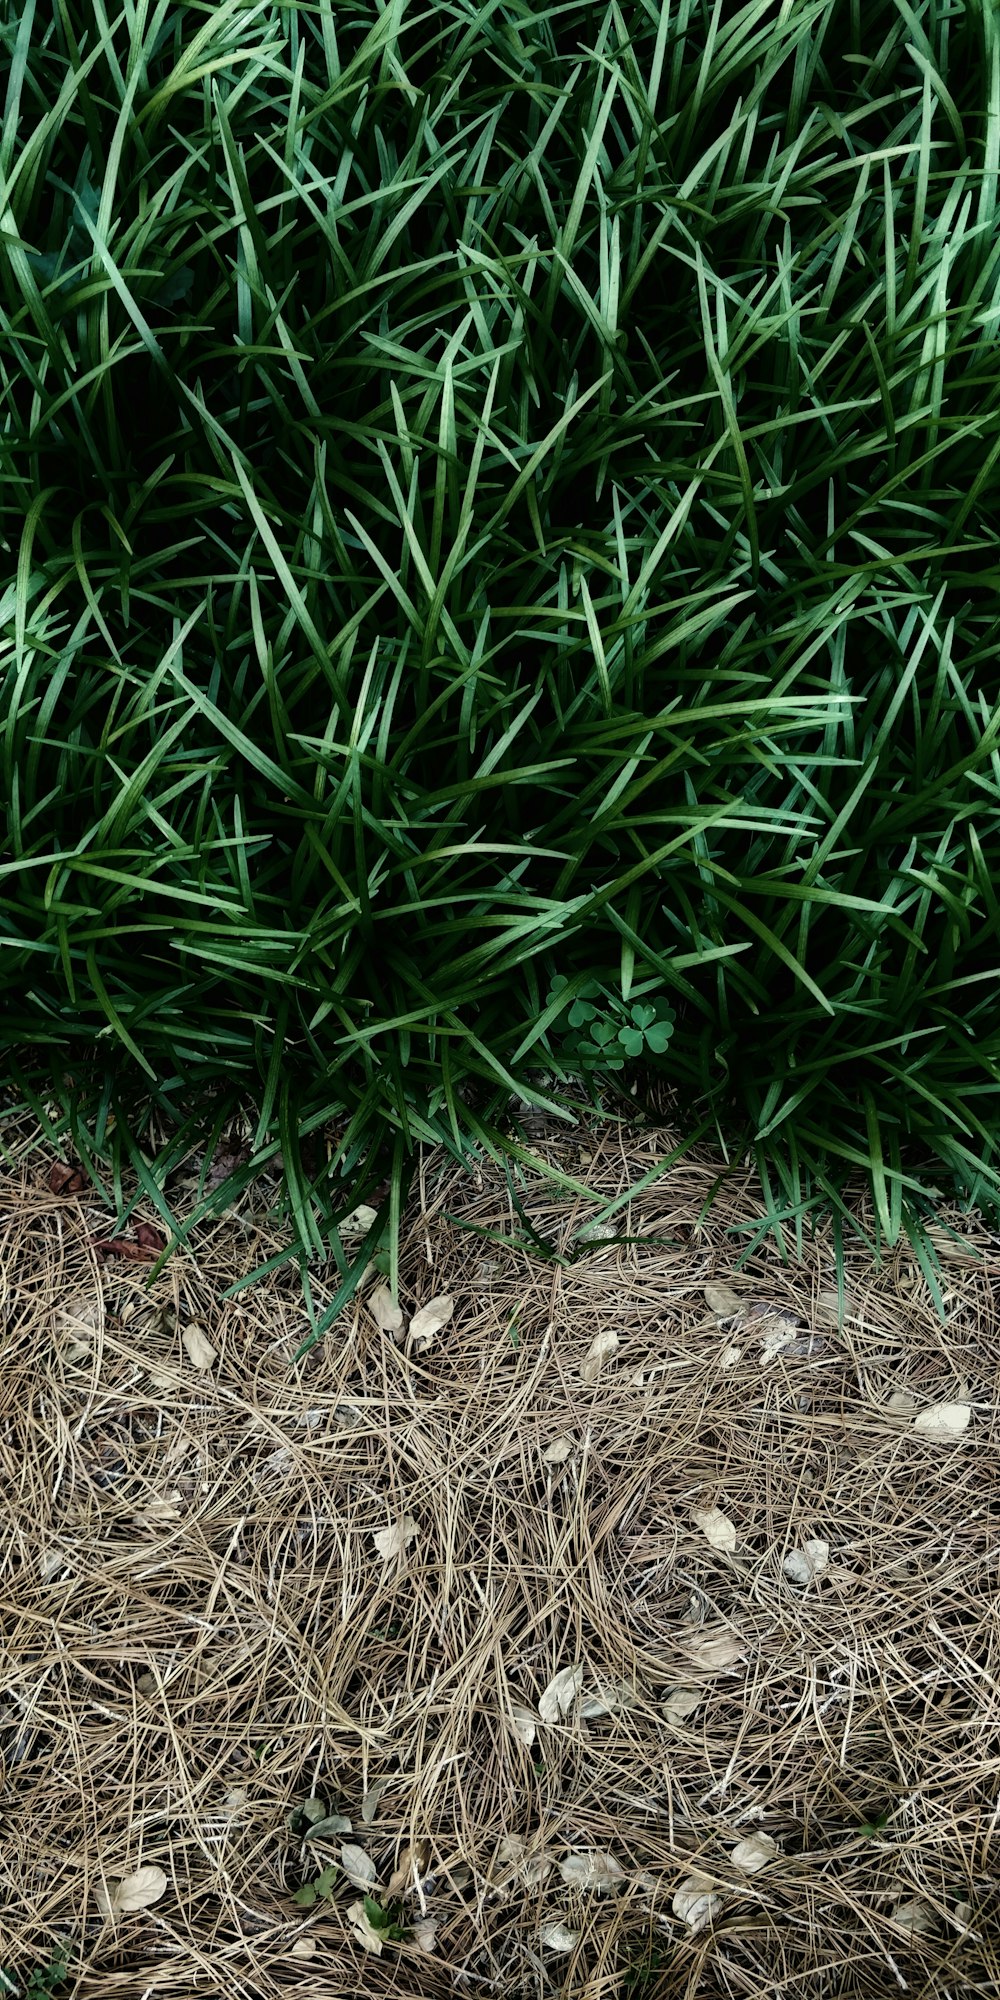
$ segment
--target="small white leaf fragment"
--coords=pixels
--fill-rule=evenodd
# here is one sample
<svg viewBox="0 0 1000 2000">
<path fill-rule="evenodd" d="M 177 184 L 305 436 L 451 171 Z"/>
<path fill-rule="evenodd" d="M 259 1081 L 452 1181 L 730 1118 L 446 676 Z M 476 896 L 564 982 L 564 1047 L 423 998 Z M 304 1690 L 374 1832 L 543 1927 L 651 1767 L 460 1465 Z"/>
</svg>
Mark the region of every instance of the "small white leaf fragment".
<svg viewBox="0 0 1000 2000">
<path fill-rule="evenodd" d="M 436 1947 L 436 1921 L 431 1918 L 424 1918 L 415 1923 L 411 1928 L 409 1934 L 410 1940 L 426 1955 L 433 1955 Z"/>
<path fill-rule="evenodd" d="M 891 1922 L 914 1935 L 930 1935 L 937 1929 L 935 1915 L 928 1905 L 918 1898 L 900 1900 L 891 1911 Z"/>
<path fill-rule="evenodd" d="M 264 1458 L 261 1469 L 268 1471 L 277 1475 L 287 1473 L 292 1463 L 292 1452 L 290 1447 L 283 1445 L 278 1447 Z"/>
<path fill-rule="evenodd" d="M 672 1899 L 673 1912 L 678 1918 L 687 1923 L 693 1933 L 698 1934 L 709 1926 L 722 1906 L 723 1898 L 704 1878 L 693 1875 L 685 1879 L 679 1886 Z"/>
<path fill-rule="evenodd" d="M 374 1533 L 373 1538 L 376 1549 L 387 1561 L 395 1556 L 404 1554 L 417 1532 L 417 1523 L 411 1515 L 406 1514 L 396 1523 L 383 1530 Z"/>
<path fill-rule="evenodd" d="M 156 1525 L 173 1522 L 180 1519 L 182 1510 L 182 1496 L 179 1490 L 175 1488 L 165 1495 L 152 1497 L 146 1501 L 136 1516 L 136 1520 L 139 1525 Z"/>
<path fill-rule="evenodd" d="M 197 1323 L 191 1322 L 183 1329 L 182 1342 L 192 1366 L 200 1371 L 210 1370 L 217 1357 L 217 1350 L 208 1339 L 203 1330 Z"/>
<path fill-rule="evenodd" d="M 584 1676 L 584 1669 L 582 1663 L 563 1669 L 554 1676 L 538 1701 L 538 1713 L 543 1723 L 552 1724 L 557 1722 L 571 1710 L 581 1690 Z"/>
<path fill-rule="evenodd" d="M 404 1323 L 404 1315 L 398 1303 L 394 1298 L 388 1286 L 383 1283 L 375 1287 L 367 1302 L 370 1310 L 379 1328 L 394 1335 L 400 1332 Z"/>
<path fill-rule="evenodd" d="M 593 1890 L 602 1893 L 609 1891 L 625 1879 L 625 1872 L 612 1854 L 595 1850 L 585 1850 L 567 1857 L 560 1863 L 560 1873 L 564 1882 L 569 1886 L 589 1891 Z"/>
<path fill-rule="evenodd" d="M 740 1636 L 727 1627 L 704 1627 L 688 1641 L 686 1649 L 693 1663 L 707 1672 L 721 1672 L 735 1665 L 745 1655 L 745 1646 Z"/>
<path fill-rule="evenodd" d="M 743 1350 L 740 1346 L 730 1344 L 718 1356 L 720 1366 L 727 1369 L 736 1365 L 741 1358 Z"/>
<path fill-rule="evenodd" d="M 919 1412 L 913 1419 L 913 1430 L 923 1435 L 944 1440 L 956 1438 L 964 1432 L 969 1423 L 971 1415 L 971 1406 L 964 1402 L 941 1401 Z"/>
<path fill-rule="evenodd" d="M 377 1210 L 367 1204 L 361 1204 L 343 1220 L 339 1226 L 341 1236 L 366 1236 L 377 1219 Z"/>
<path fill-rule="evenodd" d="M 623 1681 L 614 1680 L 600 1685 L 580 1701 L 579 1714 L 584 1719 L 596 1719 L 609 1714 L 623 1713 L 635 1707 L 637 1698 L 635 1690 Z"/>
<path fill-rule="evenodd" d="M 771 1836 L 761 1830 L 741 1840 L 732 1848 L 731 1861 L 746 1874 L 756 1873 L 774 1859 L 779 1852 L 777 1844 Z"/>
<path fill-rule="evenodd" d="M 592 1244 L 609 1243 L 617 1239 L 618 1232 L 617 1225 L 611 1220 L 595 1220 L 586 1224 L 578 1231 L 576 1240 L 581 1243 Z"/>
<path fill-rule="evenodd" d="M 574 1448 L 574 1438 L 569 1434 L 563 1434 L 554 1439 L 542 1455 L 544 1463 L 555 1465 L 564 1463 Z"/>
<path fill-rule="evenodd" d="M 780 1314 L 767 1317 L 763 1322 L 760 1330 L 761 1346 L 759 1364 L 762 1368 L 767 1366 L 794 1343 L 799 1322 Z"/>
<path fill-rule="evenodd" d="M 375 1865 L 365 1851 L 359 1846 L 345 1842 L 341 1847 L 341 1865 L 346 1878 L 353 1886 L 368 1889 L 375 1884 L 376 1877 Z"/>
<path fill-rule="evenodd" d="M 598 1334 L 592 1343 L 580 1369 L 580 1379 L 587 1387 L 597 1384 L 604 1363 L 613 1357 L 619 1346 L 618 1336 L 613 1330 L 609 1329 Z"/>
<path fill-rule="evenodd" d="M 790 1551 L 783 1559 L 782 1568 L 784 1573 L 791 1581 L 806 1586 L 822 1574 L 829 1564 L 830 1544 L 822 1538 L 813 1538 L 805 1541 L 798 1549 Z"/>
<path fill-rule="evenodd" d="M 291 1945 L 289 1955 L 298 1960 L 310 1960 L 316 1955 L 317 1945 L 315 1938 L 301 1938 Z"/>
<path fill-rule="evenodd" d="M 553 1866 L 553 1859 L 542 1843 L 541 1832 L 537 1832 L 528 1837 L 515 1834 L 504 1835 L 499 1843 L 489 1870 L 489 1880 L 494 1887 L 502 1888 L 517 1878 L 530 1888 L 538 1887 L 546 1880 Z"/>
<path fill-rule="evenodd" d="M 530 1749 L 534 1744 L 536 1736 L 536 1724 L 533 1711 L 521 1702 L 515 1701 L 511 1704 L 510 1724 L 514 1733 L 524 1746 Z"/>
<path fill-rule="evenodd" d="M 887 1408 L 892 1414 L 900 1416 L 912 1416 L 919 1408 L 918 1399 L 908 1390 L 902 1389 L 893 1392 L 888 1401 Z"/>
<path fill-rule="evenodd" d="M 742 1310 L 742 1303 L 738 1294 L 726 1284 L 709 1284 L 704 1289 L 704 1297 L 709 1309 L 718 1319 L 728 1319 L 740 1314 Z"/>
<path fill-rule="evenodd" d="M 367 1951 L 375 1955 L 381 1955 L 383 1948 L 383 1939 L 370 1922 L 365 1907 L 364 1898 L 360 1898 L 348 1907 L 346 1914 L 356 1940 Z"/>
<path fill-rule="evenodd" d="M 393 1781 L 391 1776 L 379 1780 L 366 1791 L 363 1798 L 361 1811 L 362 1819 L 365 1824 L 371 1824 L 376 1815 L 379 1804 L 384 1794 L 390 1787 Z"/>
<path fill-rule="evenodd" d="M 559 1919 L 542 1923 L 540 1930 L 540 1940 L 543 1948 L 560 1953 L 570 1952 L 579 1941 L 581 1933 L 570 1928 Z"/>
<path fill-rule="evenodd" d="M 680 1725 L 691 1717 L 695 1712 L 703 1698 L 704 1689 L 682 1684 L 670 1690 L 665 1698 L 663 1705 L 663 1713 L 666 1720 L 675 1725 Z"/>
<path fill-rule="evenodd" d="M 712 1548 L 725 1552 L 734 1552 L 737 1546 L 737 1530 L 732 1520 L 717 1508 L 704 1510 L 694 1510 L 692 1518 Z"/>
<path fill-rule="evenodd" d="M 133 1875 L 109 1884 L 107 1892 L 101 1884 L 96 1891 L 97 1903 L 103 1914 L 125 1914 L 145 1910 L 159 1901 L 167 1888 L 167 1876 L 161 1868 L 155 1865 L 148 1865 L 138 1869 Z"/>
<path fill-rule="evenodd" d="M 419 1352 L 428 1351 L 437 1335 L 451 1321 L 454 1310 L 453 1296 L 445 1294 L 434 1298 L 416 1312 L 409 1323 L 408 1341 Z"/>
</svg>

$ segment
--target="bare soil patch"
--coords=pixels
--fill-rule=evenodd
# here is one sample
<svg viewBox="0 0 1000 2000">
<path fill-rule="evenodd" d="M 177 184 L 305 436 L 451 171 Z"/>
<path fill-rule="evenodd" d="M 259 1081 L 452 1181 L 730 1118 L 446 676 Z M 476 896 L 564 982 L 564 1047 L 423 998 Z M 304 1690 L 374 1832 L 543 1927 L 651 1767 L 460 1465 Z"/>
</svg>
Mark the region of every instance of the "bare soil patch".
<svg viewBox="0 0 1000 2000">
<path fill-rule="evenodd" d="M 381 1324 L 373 1282 L 305 1361 L 293 1362 L 307 1327 L 297 1277 L 282 1270 L 231 1300 L 220 1296 L 269 1253 L 268 1219 L 247 1208 L 205 1228 L 151 1285 L 143 1264 L 96 1252 L 109 1212 L 83 1190 L 54 1194 L 34 1150 L 0 1184 L 3 1337 L 0 1376 L 0 1716 L 2 1965 L 22 1981 L 60 1932 L 78 1945 L 77 1991 L 107 2000 L 164 1994 L 487 1996 L 994 1995 L 1000 1989 L 995 1848 L 1000 1776 L 997 1496 L 1000 1249 L 974 1218 L 941 1214 L 948 1320 L 942 1326 L 918 1268 L 901 1252 L 879 1271 L 859 1246 L 849 1247 L 841 1313 L 830 1238 L 820 1233 L 792 1266 L 766 1246 L 736 1269 L 761 1200 L 750 1173 L 734 1173 L 706 1211 L 721 1164 L 705 1152 L 638 1190 L 616 1215 L 619 1235 L 569 1262 L 591 1208 L 538 1174 L 484 1166 L 477 1182 L 428 1157 L 407 1224 L 399 1330 Z M 540 1154 L 605 1199 L 636 1188 L 674 1138 L 613 1127 L 536 1141 Z M 372 1897 L 400 1907 L 402 1937 L 368 1951 L 352 1916 L 369 1874 Z M 341 1873 L 310 1908 L 292 1899 L 330 1863 Z M 157 1896 L 142 1908 L 118 1887 L 144 1869 Z M 412 1316 L 444 1296 L 454 1308 L 440 1327 Z M 534 1254 L 532 1230 L 562 1261 Z M 334 1285 L 312 1275 L 320 1307 Z"/>
</svg>

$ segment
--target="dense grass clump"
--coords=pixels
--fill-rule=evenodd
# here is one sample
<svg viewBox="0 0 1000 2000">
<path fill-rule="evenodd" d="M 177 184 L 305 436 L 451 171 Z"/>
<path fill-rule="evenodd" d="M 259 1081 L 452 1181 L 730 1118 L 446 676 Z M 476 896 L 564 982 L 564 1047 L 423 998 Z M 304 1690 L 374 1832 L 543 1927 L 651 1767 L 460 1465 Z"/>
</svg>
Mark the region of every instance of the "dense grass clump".
<svg viewBox="0 0 1000 2000">
<path fill-rule="evenodd" d="M 633 1060 L 636 1006 L 659 1008 L 644 1059 L 676 1086 L 695 1119 L 748 1135 L 766 1176 L 773 1225 L 833 1201 L 858 1167 L 872 1174 L 881 1231 L 913 1230 L 933 1180 L 989 1207 L 998 1195 L 1000 750 L 997 521 L 1000 498 L 1000 24 L 991 0 L 673 0 L 534 6 L 523 0 L 260 0 L 260 4 L 24 0 L 6 10 L 0 184 L 2 459 L 2 1040 L 22 1092 L 60 1093 L 82 1144 L 138 1150 L 121 1095 L 139 1080 L 176 1157 L 202 1114 L 253 1108 L 255 1162 L 282 1147 L 300 1246 L 316 1248 L 347 1192 L 390 1176 L 397 1199 L 421 1137 L 467 1151 L 529 1071 L 572 1076 L 588 1021 Z M 300 1140 L 334 1127 L 333 1156 L 303 1167 Z"/>
</svg>

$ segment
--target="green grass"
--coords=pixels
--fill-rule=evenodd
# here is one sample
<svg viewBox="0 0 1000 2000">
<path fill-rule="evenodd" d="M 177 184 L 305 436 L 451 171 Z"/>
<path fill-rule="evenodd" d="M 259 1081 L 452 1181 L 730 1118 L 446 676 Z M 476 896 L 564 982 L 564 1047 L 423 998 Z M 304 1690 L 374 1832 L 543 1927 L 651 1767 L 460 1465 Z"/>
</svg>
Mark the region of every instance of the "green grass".
<svg viewBox="0 0 1000 2000">
<path fill-rule="evenodd" d="M 42 1107 L 88 1157 L 137 1166 L 156 1199 L 201 1126 L 252 1113 L 252 1171 L 282 1149 L 294 1251 L 305 1263 L 329 1245 L 353 1282 L 332 1221 L 387 1176 L 391 1237 L 419 1141 L 498 1148 L 510 1090 L 555 1102 L 576 1066 L 568 1012 L 588 980 L 612 995 L 615 1027 L 637 1002 L 675 1016 L 667 1047 L 643 1057 L 680 1091 L 692 1128 L 746 1136 L 765 1178 L 768 1227 L 790 1242 L 813 1212 L 841 1213 L 848 1178 L 871 1176 L 881 1240 L 916 1232 L 935 1184 L 995 1212 L 998 1200 L 1000 757 L 997 519 L 1000 496 L 1000 19 L 992 0 L 778 0 L 529 6 L 525 0 L 188 5 L 23 0 L 4 9 L 6 100 L 0 143 L 0 759 L 7 824 L 0 866 L 0 1033 L 15 1099 Z M 333 1131 L 329 1159 L 303 1142 Z"/>
</svg>

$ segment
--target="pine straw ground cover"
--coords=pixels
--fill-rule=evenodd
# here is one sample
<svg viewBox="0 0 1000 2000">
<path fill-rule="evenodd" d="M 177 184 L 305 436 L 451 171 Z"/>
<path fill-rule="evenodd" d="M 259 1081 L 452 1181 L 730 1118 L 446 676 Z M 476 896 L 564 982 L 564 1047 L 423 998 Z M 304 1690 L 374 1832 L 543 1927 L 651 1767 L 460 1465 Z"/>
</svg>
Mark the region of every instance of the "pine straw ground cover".
<svg viewBox="0 0 1000 2000">
<path fill-rule="evenodd" d="M 293 1360 L 308 1323 L 291 1267 L 220 1301 L 277 1243 L 267 1213 L 244 1205 L 214 1221 L 157 1273 L 95 1251 L 108 1211 L 92 1190 L 56 1195 L 36 1148 L 3 1181 L 0 1265 L 7 1314 L 0 1371 L 0 1461 L 3 1513 L 0 1908 L 12 1982 L 71 1938 L 81 1996 L 297 1995 L 538 1996 L 995 1995 L 1000 1979 L 994 1839 L 1000 1781 L 995 1497 L 999 1250 L 986 1228 L 943 1210 L 935 1229 L 946 1273 L 945 1322 L 903 1251 L 877 1271 L 857 1242 L 846 1251 L 842 1300 L 828 1231 L 819 1230 L 794 1268 L 768 1242 L 738 1268 L 743 1226 L 761 1202 L 750 1171 L 732 1171 L 705 1213 L 721 1163 L 702 1152 L 623 1203 L 619 1236 L 570 1261 L 582 1211 L 536 1172 L 509 1186 L 487 1160 L 474 1181 L 440 1155 L 427 1155 L 402 1234 L 402 1327 L 394 1337 L 375 1276 L 302 1361 Z M 665 1140 L 614 1125 L 538 1138 L 538 1154 L 609 1199 L 635 1188 Z M 349 1916 L 367 1871 L 383 1912 L 394 1870 L 403 1938 L 367 1952 Z M 454 1313 L 428 1334 L 413 1315 L 445 1295 Z M 526 1223 L 560 1254 L 546 1263 L 522 1247 Z M 104 1910 L 137 1875 L 139 1909 Z M 336 1824 L 305 1837 L 319 1806 Z"/>
</svg>

